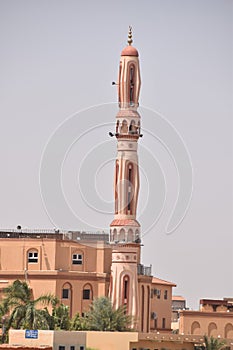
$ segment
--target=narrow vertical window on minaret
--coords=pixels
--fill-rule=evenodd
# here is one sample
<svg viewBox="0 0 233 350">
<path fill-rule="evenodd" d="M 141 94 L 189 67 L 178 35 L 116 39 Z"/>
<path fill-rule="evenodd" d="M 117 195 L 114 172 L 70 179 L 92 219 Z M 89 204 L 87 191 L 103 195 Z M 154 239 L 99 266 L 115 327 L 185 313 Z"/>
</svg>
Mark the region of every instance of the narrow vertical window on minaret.
<svg viewBox="0 0 233 350">
<path fill-rule="evenodd" d="M 131 106 L 134 105 L 134 68 L 133 64 L 130 68 L 130 104 Z"/>
<path fill-rule="evenodd" d="M 128 214 L 131 214 L 132 208 L 131 209 L 132 193 L 132 166 L 133 165 L 129 164 L 128 169 Z"/>
<path fill-rule="evenodd" d="M 127 306 L 129 294 L 129 277 L 127 274 L 125 277 L 124 275 L 123 282 L 123 304 Z"/>
</svg>

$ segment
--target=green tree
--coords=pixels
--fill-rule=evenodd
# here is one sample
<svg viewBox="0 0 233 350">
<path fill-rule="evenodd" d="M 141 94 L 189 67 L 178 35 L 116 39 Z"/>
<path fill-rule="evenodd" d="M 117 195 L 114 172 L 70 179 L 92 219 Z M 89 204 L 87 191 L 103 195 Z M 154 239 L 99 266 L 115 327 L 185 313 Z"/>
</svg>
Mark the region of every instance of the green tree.
<svg viewBox="0 0 233 350">
<path fill-rule="evenodd" d="M 86 316 L 82 317 L 81 318 L 78 312 L 72 319 L 71 322 L 70 326 L 70 330 L 81 331 L 85 330 L 89 330 L 88 321 L 88 320 Z"/>
<path fill-rule="evenodd" d="M 209 339 L 205 334 L 204 339 L 204 345 L 206 350 L 220 350 L 226 347 L 226 345 L 225 341 L 224 341 L 214 338 L 212 335 Z"/>
<path fill-rule="evenodd" d="M 49 329 L 48 316 L 48 310 L 40 308 L 44 305 L 53 304 L 56 299 L 53 295 L 49 294 L 41 296 L 34 300 L 33 301 L 31 290 L 28 284 L 24 281 L 16 280 L 10 286 L 6 287 L 3 291 L 5 296 L 2 303 L 2 307 L 9 316 L 7 324 L 7 330 L 11 327 L 18 329 L 20 328 L 39 329 Z"/>
<path fill-rule="evenodd" d="M 69 311 L 69 307 L 64 305 L 65 304 L 61 304 L 57 306 L 55 306 L 53 307 L 52 314 L 54 325 L 54 329 L 59 330 L 69 330 L 70 328 L 70 320 Z"/>
<path fill-rule="evenodd" d="M 87 314 L 87 325 L 90 330 L 103 331 L 128 331 L 132 320 L 132 317 L 126 314 L 126 308 L 122 306 L 115 310 L 109 298 L 105 297 L 101 297 L 94 300 L 90 307 L 90 311 Z"/>
</svg>

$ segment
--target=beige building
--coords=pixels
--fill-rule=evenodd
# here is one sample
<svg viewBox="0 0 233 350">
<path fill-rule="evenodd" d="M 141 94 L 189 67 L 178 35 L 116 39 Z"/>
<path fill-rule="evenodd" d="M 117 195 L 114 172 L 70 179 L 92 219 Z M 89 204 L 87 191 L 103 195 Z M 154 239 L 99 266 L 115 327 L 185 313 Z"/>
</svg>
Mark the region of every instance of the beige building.
<svg viewBox="0 0 233 350">
<path fill-rule="evenodd" d="M 216 338 L 222 338 L 231 339 L 233 344 L 233 299 L 226 298 L 222 300 L 218 300 L 204 299 L 200 300 L 200 310 L 198 311 L 184 310 L 180 311 L 179 326 L 179 334 L 197 335 L 201 335 L 205 334 L 208 336 L 212 336 Z"/>
<path fill-rule="evenodd" d="M 200 349 L 203 344 L 204 339 L 203 336 L 193 335 L 195 336 L 166 333 L 148 333 L 126 332 L 97 332 L 89 331 L 85 332 L 49 331 L 39 330 L 35 337 L 29 338 L 26 335 L 25 330 L 10 330 L 9 337 L 9 347 L 13 349 L 17 346 L 21 350 L 25 347 L 31 350 L 35 349 L 52 348 L 55 350 L 85 350 L 88 348 L 99 350 L 118 350 L 119 346 L 123 350 L 175 350 L 191 350 Z M 226 343 L 228 349 L 233 349 L 233 344 L 229 339 Z"/>
<path fill-rule="evenodd" d="M 119 346 L 123 350 L 140 350 L 144 349 L 151 350 L 155 349 L 160 350 L 166 349 L 173 350 L 194 350 L 196 346 L 201 346 L 203 343 L 203 337 L 199 336 L 194 337 L 169 334 L 126 332 L 93 332 L 89 331 L 85 332 L 49 331 L 45 331 L 39 330 L 35 338 L 26 338 L 25 330 L 10 330 L 9 337 L 9 346 L 13 347 L 16 346 L 24 346 L 30 348 L 52 347 L 55 350 L 84 350 L 88 348 L 103 350 L 118 350 Z"/>
<path fill-rule="evenodd" d="M 69 306 L 71 316 L 78 312 L 84 314 L 94 298 L 101 296 L 110 296 L 111 288 L 110 284 L 111 274 L 112 256 L 115 246 L 106 242 L 87 240 L 87 233 L 84 240 L 80 239 L 75 241 L 70 234 L 62 233 L 57 234 L 24 232 L 0 232 L 0 291 L 16 279 L 25 280 L 30 284 L 34 299 L 45 293 L 52 293 L 58 296 L 63 303 Z M 151 267 L 146 267 L 136 260 L 137 275 L 137 285 L 139 297 L 140 322 L 138 322 L 138 329 L 146 332 L 159 330 L 166 331 L 171 329 L 171 300 L 173 283 L 167 282 L 151 276 Z M 132 245 L 124 243 L 123 247 L 131 254 Z M 140 245 L 137 246 L 139 257 Z"/>
</svg>

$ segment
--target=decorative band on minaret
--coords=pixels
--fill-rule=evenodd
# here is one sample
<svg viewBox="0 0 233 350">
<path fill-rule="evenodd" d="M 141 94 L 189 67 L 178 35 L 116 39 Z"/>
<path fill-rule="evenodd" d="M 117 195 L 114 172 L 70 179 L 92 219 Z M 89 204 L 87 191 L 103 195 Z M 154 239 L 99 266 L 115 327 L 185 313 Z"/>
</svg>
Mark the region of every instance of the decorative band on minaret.
<svg viewBox="0 0 233 350">
<path fill-rule="evenodd" d="M 116 126 L 115 135 L 118 141 L 117 152 L 117 157 L 115 167 L 114 192 L 115 200 L 115 212 L 114 219 L 110 226 L 110 242 L 115 244 L 122 243 L 140 243 L 140 225 L 136 219 L 139 188 L 139 174 L 137 149 L 139 136 L 142 136 L 140 130 L 141 126 L 140 121 L 140 116 L 137 110 L 141 83 L 138 55 L 138 51 L 132 45 L 132 28 L 129 26 L 128 41 L 128 46 L 123 49 L 120 61 L 118 83 L 117 82 L 118 89 L 119 111 L 116 117 Z"/>
</svg>

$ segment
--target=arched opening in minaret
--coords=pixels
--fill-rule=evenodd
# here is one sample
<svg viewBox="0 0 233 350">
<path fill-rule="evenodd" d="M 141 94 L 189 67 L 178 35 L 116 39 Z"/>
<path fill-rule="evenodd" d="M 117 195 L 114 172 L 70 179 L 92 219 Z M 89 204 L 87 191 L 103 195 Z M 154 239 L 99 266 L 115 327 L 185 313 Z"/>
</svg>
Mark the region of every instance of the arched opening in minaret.
<svg viewBox="0 0 233 350">
<path fill-rule="evenodd" d="M 137 133 L 137 129 L 136 124 L 134 120 L 132 120 L 129 127 L 129 133 L 132 134 L 136 134 Z"/>
<path fill-rule="evenodd" d="M 133 242 L 134 238 L 133 240 L 133 230 L 131 229 L 128 230 L 127 241 L 129 242 Z"/>
<path fill-rule="evenodd" d="M 129 215 L 132 215 L 132 200 L 134 187 L 133 180 L 133 167 L 132 163 L 129 163 L 128 166 L 128 181 L 127 198 L 127 210 Z"/>
<path fill-rule="evenodd" d="M 118 180 L 119 168 L 119 164 L 117 159 L 115 169 L 115 214 L 118 214 Z"/>
<path fill-rule="evenodd" d="M 119 233 L 119 241 L 121 242 L 125 241 L 125 230 L 122 228 Z"/>
<path fill-rule="evenodd" d="M 128 132 L 128 125 L 126 120 L 123 120 L 121 127 L 121 134 L 127 134 Z"/>
<path fill-rule="evenodd" d="M 112 233 L 112 241 L 116 242 L 117 240 L 117 231 L 115 227 Z"/>
<path fill-rule="evenodd" d="M 123 278 L 122 299 L 122 304 L 126 306 L 126 311 L 128 311 L 129 292 L 130 288 L 130 279 L 128 275 L 125 275 Z"/>
<path fill-rule="evenodd" d="M 134 64 L 131 64 L 129 68 L 129 94 L 130 106 L 133 106 L 134 104 L 134 93 L 135 77 L 135 68 Z"/>
</svg>

